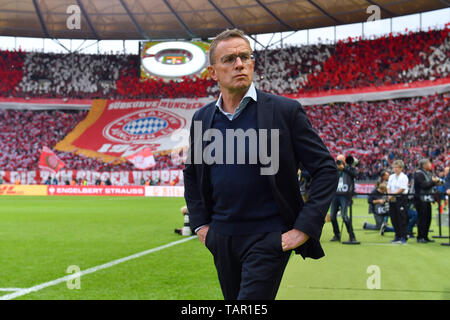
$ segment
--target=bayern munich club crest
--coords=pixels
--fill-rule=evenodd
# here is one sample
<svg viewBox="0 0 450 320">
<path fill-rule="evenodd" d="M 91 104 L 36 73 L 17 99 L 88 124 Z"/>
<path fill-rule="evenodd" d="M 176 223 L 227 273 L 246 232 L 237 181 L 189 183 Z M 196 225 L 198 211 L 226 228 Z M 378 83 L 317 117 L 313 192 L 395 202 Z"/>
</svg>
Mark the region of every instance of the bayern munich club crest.
<svg viewBox="0 0 450 320">
<path fill-rule="evenodd" d="M 176 114 L 158 109 L 150 109 L 148 110 L 141 110 L 117 119 L 106 126 L 103 131 L 103 135 L 108 139 L 112 141 L 124 143 L 145 144 L 150 142 L 155 139 L 163 137 L 167 137 L 175 131 L 185 126 L 185 120 Z"/>
</svg>

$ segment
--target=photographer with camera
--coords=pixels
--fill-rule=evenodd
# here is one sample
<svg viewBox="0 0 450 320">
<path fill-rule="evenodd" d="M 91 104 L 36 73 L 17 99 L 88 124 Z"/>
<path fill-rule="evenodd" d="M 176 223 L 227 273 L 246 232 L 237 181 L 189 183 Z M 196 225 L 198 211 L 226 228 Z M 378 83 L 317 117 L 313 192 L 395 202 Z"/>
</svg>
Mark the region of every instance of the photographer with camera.
<svg viewBox="0 0 450 320">
<path fill-rule="evenodd" d="M 337 213 L 340 207 L 342 217 L 349 235 L 349 241 L 345 242 L 345 244 L 359 244 L 355 237 L 352 226 L 352 222 L 348 214 L 348 209 L 352 202 L 352 198 L 354 190 L 354 182 L 357 172 L 356 165 L 358 164 L 358 160 L 349 155 L 346 159 L 342 153 L 336 157 L 336 164 L 338 169 L 339 181 L 335 196 L 334 197 L 331 204 L 330 218 L 333 228 L 334 236 L 330 241 L 340 241 L 341 235 L 337 219 Z"/>
<path fill-rule="evenodd" d="M 419 168 L 414 174 L 414 204 L 417 210 L 418 216 L 417 226 L 418 228 L 417 243 L 424 243 L 433 242 L 435 241 L 428 238 L 428 234 L 431 222 L 431 203 L 435 201 L 434 192 L 435 192 L 434 187 L 445 182 L 441 179 L 431 175 L 432 167 L 431 161 L 428 159 L 422 159 L 418 162 Z"/>
<path fill-rule="evenodd" d="M 378 187 L 381 183 L 385 183 L 387 185 L 389 178 L 389 172 L 386 170 L 382 170 L 379 175 L 379 177 L 376 182 L 375 184 L 375 188 L 379 188 Z"/>
<path fill-rule="evenodd" d="M 386 232 L 392 232 L 395 230 L 391 227 L 387 227 L 387 220 L 389 211 L 389 207 L 388 196 L 386 195 L 387 189 L 387 185 L 385 182 L 381 182 L 371 193 L 368 198 L 369 208 L 369 213 L 372 213 L 374 216 L 376 224 L 375 225 L 365 222 L 362 229 L 369 230 L 380 230 L 380 235 L 382 235 Z"/>
</svg>

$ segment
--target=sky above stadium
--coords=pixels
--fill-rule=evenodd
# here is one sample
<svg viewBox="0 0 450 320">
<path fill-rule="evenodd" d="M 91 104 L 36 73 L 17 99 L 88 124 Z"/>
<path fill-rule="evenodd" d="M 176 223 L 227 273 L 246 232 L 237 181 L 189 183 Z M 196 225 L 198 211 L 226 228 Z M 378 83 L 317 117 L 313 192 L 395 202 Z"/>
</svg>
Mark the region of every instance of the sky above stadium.
<svg viewBox="0 0 450 320">
<path fill-rule="evenodd" d="M 253 35 L 253 39 L 249 39 L 254 49 L 263 49 L 263 47 L 277 47 L 289 45 L 301 45 L 323 43 L 334 43 L 335 41 L 347 39 L 349 37 L 359 37 L 370 38 L 377 37 L 388 34 L 392 31 L 394 33 L 404 33 L 405 29 L 412 31 L 428 30 L 428 28 L 443 28 L 445 24 L 450 22 L 450 8 L 426 12 L 419 14 L 408 15 L 391 19 L 385 19 L 369 22 L 343 25 L 292 32 L 288 32 Z M 57 39 L 59 40 L 36 38 L 12 37 L 4 37 L 0 36 L 0 50 L 6 50 L 21 49 L 27 51 L 59 52 L 66 53 L 69 51 L 79 51 L 85 53 L 124 53 L 138 54 L 138 40 L 105 40 L 101 41 L 91 40 L 79 40 Z M 253 40 L 256 39 L 257 43 Z"/>
</svg>

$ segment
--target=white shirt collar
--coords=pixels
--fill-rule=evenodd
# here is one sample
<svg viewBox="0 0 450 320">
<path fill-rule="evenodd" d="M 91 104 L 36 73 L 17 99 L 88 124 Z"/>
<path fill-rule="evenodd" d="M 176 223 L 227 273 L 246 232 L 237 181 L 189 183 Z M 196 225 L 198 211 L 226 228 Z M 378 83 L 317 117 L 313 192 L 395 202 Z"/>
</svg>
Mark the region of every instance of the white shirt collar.
<svg viewBox="0 0 450 320">
<path fill-rule="evenodd" d="M 257 99 L 257 94 L 256 89 L 253 83 L 254 82 L 252 82 L 249 88 L 244 96 L 240 102 L 234 114 L 229 113 L 223 110 L 222 105 L 222 93 L 220 93 L 219 97 L 216 103 L 217 108 L 226 116 L 231 120 L 232 120 L 237 117 L 237 116 L 247 105 L 250 99 L 254 100 L 256 103 Z"/>
</svg>

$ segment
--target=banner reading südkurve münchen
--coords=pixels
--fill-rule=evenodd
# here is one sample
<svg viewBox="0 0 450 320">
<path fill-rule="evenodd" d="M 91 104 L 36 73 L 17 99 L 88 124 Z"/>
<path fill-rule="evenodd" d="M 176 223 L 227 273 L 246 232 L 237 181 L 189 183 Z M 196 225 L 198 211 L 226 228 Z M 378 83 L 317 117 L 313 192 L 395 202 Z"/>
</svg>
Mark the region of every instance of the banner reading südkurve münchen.
<svg viewBox="0 0 450 320">
<path fill-rule="evenodd" d="M 187 147 L 188 142 L 190 122 L 195 111 L 199 108 L 212 100 L 210 97 L 200 99 L 167 99 L 145 100 L 95 100 L 86 118 L 77 125 L 74 130 L 55 146 L 55 150 L 81 153 L 89 157 L 95 157 L 107 162 L 122 159 L 149 146 L 154 153 Z"/>
</svg>

